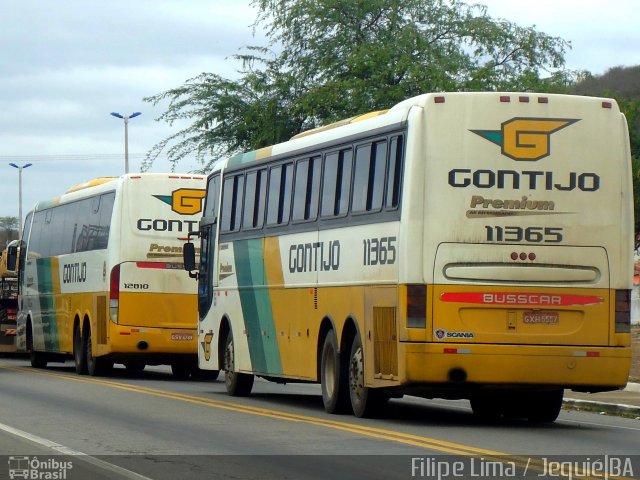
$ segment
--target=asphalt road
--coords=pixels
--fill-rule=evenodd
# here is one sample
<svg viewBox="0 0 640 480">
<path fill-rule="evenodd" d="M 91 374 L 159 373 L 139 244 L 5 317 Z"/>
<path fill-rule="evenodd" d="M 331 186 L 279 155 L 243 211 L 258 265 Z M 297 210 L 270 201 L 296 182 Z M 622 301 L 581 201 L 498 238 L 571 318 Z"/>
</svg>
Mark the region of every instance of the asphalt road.
<svg viewBox="0 0 640 480">
<path fill-rule="evenodd" d="M 383 419 L 366 419 L 325 414 L 318 385 L 279 385 L 257 380 L 250 398 L 232 398 L 226 394 L 223 381 L 174 381 L 168 368 L 152 367 L 134 376 L 118 368 L 111 377 L 97 378 L 76 375 L 71 364 L 52 364 L 45 370 L 32 369 L 26 360 L 5 358 L 0 360 L 0 478 L 9 478 L 20 458 L 37 459 L 45 464 L 33 466 L 49 473 L 68 461 L 74 466 L 65 470 L 65 479 L 98 478 L 168 478 L 290 478 L 300 479 L 453 478 L 453 469 L 461 462 L 469 478 L 521 477 L 525 470 L 531 478 L 556 478 L 548 465 L 572 465 L 572 470 L 562 472 L 566 478 L 575 474 L 577 469 L 606 455 L 618 465 L 626 468 L 620 477 L 640 478 L 640 441 L 640 420 L 564 410 L 553 425 L 533 425 L 521 420 L 487 424 L 474 418 L 466 401 L 425 400 L 409 397 L 391 401 Z M 479 465 L 472 476 L 466 468 L 475 461 L 487 462 L 492 470 Z M 519 472 L 508 470 L 513 465 Z"/>
</svg>

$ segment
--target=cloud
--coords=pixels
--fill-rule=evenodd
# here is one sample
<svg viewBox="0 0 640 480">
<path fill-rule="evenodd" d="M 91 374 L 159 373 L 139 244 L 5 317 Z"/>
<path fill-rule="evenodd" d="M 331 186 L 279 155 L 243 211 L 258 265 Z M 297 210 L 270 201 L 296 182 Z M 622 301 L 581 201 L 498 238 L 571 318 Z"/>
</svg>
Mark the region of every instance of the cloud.
<svg viewBox="0 0 640 480">
<path fill-rule="evenodd" d="M 638 0 L 610 0 L 604 5 L 601 0 L 538 0 L 534 2 L 521 2 L 510 0 L 478 0 L 488 6 L 488 14 L 494 17 L 504 18 L 526 27 L 535 25 L 536 29 L 571 42 L 573 48 L 566 53 L 567 67 L 574 69 L 586 69 L 595 74 L 603 74 L 609 67 L 621 65 L 631 66 L 640 64 L 640 29 L 640 10 Z"/>
<path fill-rule="evenodd" d="M 125 114 L 140 111 L 144 113 L 129 123 L 129 151 L 132 170 L 138 169 L 143 156 L 153 145 L 180 129 L 154 121 L 163 111 L 164 106 L 154 107 L 141 99 L 183 84 L 186 80 L 204 72 L 214 71 L 224 76 L 233 77 L 238 66 L 230 57 L 244 45 L 263 42 L 263 38 L 253 38 L 251 26 L 256 14 L 248 3 L 235 0 L 193 0 L 182 2 L 170 0 L 120 1 L 67 0 L 63 2 L 44 2 L 37 0 L 22 0 L 18 2 L 5 2 L 0 17 L 0 44 L 5 52 L 0 57 L 0 160 L 0 174 L 7 182 L 0 210 L 0 216 L 17 214 L 17 171 L 5 164 L 11 161 L 34 163 L 23 175 L 23 194 L 25 211 L 37 201 L 59 195 L 69 186 L 97 176 L 120 175 L 123 171 L 123 122 L 109 115 L 113 110 Z M 160 158 L 152 170 L 170 170 L 170 164 Z M 179 167 L 186 171 L 198 167 L 194 161 L 187 161 Z"/>
</svg>

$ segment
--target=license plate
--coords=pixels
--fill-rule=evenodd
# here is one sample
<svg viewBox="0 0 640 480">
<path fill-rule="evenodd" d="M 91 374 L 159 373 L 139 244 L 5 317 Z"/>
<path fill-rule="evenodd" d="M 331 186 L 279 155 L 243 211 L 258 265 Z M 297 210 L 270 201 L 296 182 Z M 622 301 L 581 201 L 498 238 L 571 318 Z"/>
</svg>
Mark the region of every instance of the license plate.
<svg viewBox="0 0 640 480">
<path fill-rule="evenodd" d="M 172 333 L 171 336 L 171 340 L 178 341 L 189 341 L 193 340 L 194 336 L 193 334 L 189 333 Z"/>
<path fill-rule="evenodd" d="M 523 324 L 559 324 L 559 312 L 555 311 L 528 311 L 523 313 Z"/>
</svg>

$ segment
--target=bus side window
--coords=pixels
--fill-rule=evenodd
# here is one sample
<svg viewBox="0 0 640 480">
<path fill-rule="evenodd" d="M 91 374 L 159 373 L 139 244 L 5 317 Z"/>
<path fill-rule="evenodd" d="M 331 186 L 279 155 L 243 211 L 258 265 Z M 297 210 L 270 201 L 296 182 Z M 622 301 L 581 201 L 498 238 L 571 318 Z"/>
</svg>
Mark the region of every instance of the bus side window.
<svg viewBox="0 0 640 480">
<path fill-rule="evenodd" d="M 239 230 L 242 213 L 242 204 L 244 193 L 244 175 L 240 174 L 225 178 L 223 185 L 223 198 L 221 210 L 221 232 L 225 233 Z"/>
<path fill-rule="evenodd" d="M 352 211 L 356 213 L 360 213 L 372 211 L 378 211 L 382 208 L 384 187 L 386 161 L 387 157 L 387 141 L 383 140 L 359 146 L 356 149 L 355 169 L 353 194 Z"/>
<path fill-rule="evenodd" d="M 77 226 L 74 251 L 78 252 L 89 251 L 90 234 L 90 224 L 92 213 L 92 199 L 89 198 L 76 202 L 77 206 L 76 216 L 77 222 Z"/>
<path fill-rule="evenodd" d="M 79 202 L 74 202 L 66 205 L 66 211 L 64 217 L 64 234 L 62 240 L 62 247 L 65 252 L 70 253 L 74 252 L 75 248 L 76 240 L 80 231 L 78 223 L 78 218 Z"/>
<path fill-rule="evenodd" d="M 243 219 L 243 229 L 248 230 L 262 228 L 264 221 L 265 202 L 266 192 L 266 169 L 261 169 L 247 173 L 246 180 Z"/>
<path fill-rule="evenodd" d="M 294 192 L 293 221 L 307 221 L 317 219 L 320 179 L 321 157 L 318 156 L 298 161 L 296 165 L 296 170 Z"/>
<path fill-rule="evenodd" d="M 62 237 L 64 230 L 65 205 L 61 205 L 51 209 L 52 214 L 51 219 L 47 224 L 46 230 L 49 240 L 49 247 L 48 256 L 55 256 L 68 253 L 64 251 L 64 247 Z"/>
<path fill-rule="evenodd" d="M 391 138 L 389 152 L 388 178 L 387 185 L 387 190 L 385 206 L 388 209 L 398 208 L 400 197 L 402 169 L 404 157 L 403 140 L 403 136 L 395 136 Z"/>
<path fill-rule="evenodd" d="M 209 180 L 207 187 L 207 196 L 205 201 L 205 205 L 203 217 L 210 219 L 214 224 L 217 220 L 218 204 L 218 200 L 220 192 L 220 176 L 221 175 L 217 174 Z"/>
<path fill-rule="evenodd" d="M 285 225 L 289 222 L 291 206 L 291 198 L 293 178 L 292 173 L 293 169 L 291 163 L 275 166 L 270 169 L 269 179 L 267 209 L 267 226 Z"/>
<path fill-rule="evenodd" d="M 44 233 L 45 227 L 45 221 L 46 211 L 36 211 L 34 214 L 29 245 L 28 259 L 37 258 L 41 258 L 43 255 L 42 251 L 46 240 L 46 233 Z M 43 236 L 45 237 L 44 241 L 41 241 Z"/>
<path fill-rule="evenodd" d="M 350 148 L 326 154 L 324 164 L 322 192 L 321 207 L 321 216 L 326 217 L 341 216 L 347 213 L 349 205 L 352 165 L 352 152 Z"/>
<path fill-rule="evenodd" d="M 115 199 L 115 192 L 103 194 L 101 199 L 99 213 L 99 232 L 96 244 L 96 248 L 101 249 L 107 248 L 114 203 Z"/>
</svg>

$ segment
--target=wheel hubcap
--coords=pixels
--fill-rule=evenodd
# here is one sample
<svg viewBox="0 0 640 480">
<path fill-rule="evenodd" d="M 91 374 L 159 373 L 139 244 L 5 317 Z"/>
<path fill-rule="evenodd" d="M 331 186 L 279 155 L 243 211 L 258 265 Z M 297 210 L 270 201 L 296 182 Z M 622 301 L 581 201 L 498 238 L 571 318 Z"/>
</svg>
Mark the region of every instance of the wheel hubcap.
<svg viewBox="0 0 640 480">
<path fill-rule="evenodd" d="M 364 392 L 364 375 L 363 366 L 362 349 L 360 346 L 356 351 L 352 357 L 350 364 L 350 373 L 349 377 L 350 383 L 350 390 L 353 396 L 360 402 Z"/>
<path fill-rule="evenodd" d="M 334 358 L 330 355 L 326 355 L 324 361 L 324 378 L 323 379 L 326 389 L 328 395 L 331 396 L 333 395 L 335 388 L 335 372 L 336 374 Z"/>
<path fill-rule="evenodd" d="M 228 385 L 231 383 L 233 374 L 234 367 L 233 362 L 233 343 L 229 342 L 225 351 L 225 360 L 224 365 L 225 377 L 225 381 Z"/>
</svg>

